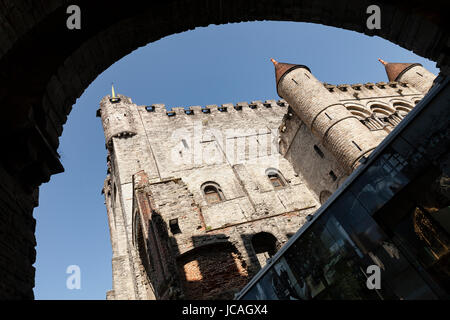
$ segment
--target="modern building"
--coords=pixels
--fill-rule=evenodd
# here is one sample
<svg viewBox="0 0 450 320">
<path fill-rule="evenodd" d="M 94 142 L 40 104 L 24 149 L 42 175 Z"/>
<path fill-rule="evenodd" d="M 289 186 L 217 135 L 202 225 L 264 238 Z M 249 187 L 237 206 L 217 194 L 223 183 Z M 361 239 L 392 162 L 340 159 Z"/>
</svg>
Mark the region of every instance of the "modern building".
<svg viewBox="0 0 450 320">
<path fill-rule="evenodd" d="M 109 222 L 113 252 L 113 289 L 107 293 L 107 299 L 231 299 L 248 283 L 254 275 L 277 255 L 277 251 L 303 226 L 307 226 L 319 208 L 337 189 L 341 190 L 353 171 L 371 158 L 371 154 L 377 147 L 427 93 L 435 77 L 418 64 L 385 64 L 389 82 L 332 86 L 317 80 L 306 66 L 285 64 L 274 61 L 278 93 L 284 99 L 232 104 L 167 108 L 162 104 L 139 106 L 126 96 L 113 94 L 102 99 L 97 115 L 101 117 L 106 139 L 108 172 L 103 189 Z M 367 254 L 371 233 L 357 241 L 345 236 L 335 241 L 332 237 L 327 238 L 325 248 L 334 253 L 349 245 L 360 255 Z M 311 246 L 311 252 L 298 250 L 297 255 L 307 260 L 318 259 L 333 269 L 336 256 L 327 256 Z M 357 216 L 354 221 L 363 233 L 367 224 L 366 218 Z M 377 195 L 384 199 L 386 191 L 378 185 Z M 394 167 L 401 168 L 403 158 L 396 157 Z M 313 276 L 310 269 L 302 277 L 310 282 Z M 293 271 L 286 267 L 282 273 L 293 277 Z M 370 261 L 383 261 L 373 252 Z M 389 243 L 386 247 L 397 253 L 395 244 Z M 358 277 L 348 273 L 348 278 L 358 282 Z M 262 295 L 257 298 L 276 298 Z"/>
</svg>

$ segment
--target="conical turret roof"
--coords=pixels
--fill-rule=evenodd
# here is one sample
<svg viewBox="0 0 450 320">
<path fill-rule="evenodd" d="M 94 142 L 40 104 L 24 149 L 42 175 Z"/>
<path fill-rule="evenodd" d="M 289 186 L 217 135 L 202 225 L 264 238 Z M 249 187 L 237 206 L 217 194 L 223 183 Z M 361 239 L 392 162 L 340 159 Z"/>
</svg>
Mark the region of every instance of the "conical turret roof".
<svg viewBox="0 0 450 320">
<path fill-rule="evenodd" d="M 417 65 L 421 66 L 421 64 L 417 63 L 392 63 L 386 62 L 381 59 L 377 59 L 385 66 L 386 73 L 388 77 L 389 81 L 397 81 L 400 76 L 405 72 L 414 66 L 418 66 Z"/>
<path fill-rule="evenodd" d="M 303 65 L 293 64 L 278 62 L 275 59 L 271 58 L 272 63 L 274 64 L 276 81 L 277 86 L 282 77 L 287 73 L 292 70 L 296 68 L 305 68 L 309 71 L 311 70 L 307 67 Z"/>
</svg>

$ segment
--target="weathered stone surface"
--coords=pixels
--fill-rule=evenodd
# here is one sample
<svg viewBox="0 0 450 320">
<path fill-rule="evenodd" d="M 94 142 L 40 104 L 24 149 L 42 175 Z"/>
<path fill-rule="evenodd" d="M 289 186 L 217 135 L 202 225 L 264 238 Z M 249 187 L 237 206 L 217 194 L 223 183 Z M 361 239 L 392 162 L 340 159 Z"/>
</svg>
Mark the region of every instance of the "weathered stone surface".
<svg viewBox="0 0 450 320">
<path fill-rule="evenodd" d="M 278 90 L 287 100 L 216 105 L 208 105 L 209 113 L 204 113 L 201 106 L 177 107 L 168 112 L 164 105 L 139 106 L 123 95 L 119 95 L 120 102 L 113 103 L 106 96 L 99 105 L 108 149 L 108 174 L 104 187 L 113 251 L 113 293 L 108 293 L 108 299 L 206 299 L 231 298 L 282 244 L 306 222 L 306 217 L 314 212 L 342 183 L 363 155 L 367 156 L 401 120 L 424 95 L 412 85 L 397 82 L 335 86 L 321 83 L 305 68 L 295 68 L 280 79 Z M 273 239 L 273 247 L 264 252 L 256 251 L 254 240 L 262 236 Z M 214 201 L 210 202 L 204 185 L 215 187 Z M 275 186 L 269 175 L 276 171 L 278 179 Z"/>
<path fill-rule="evenodd" d="M 412 71 L 421 67 L 414 67 L 403 75 L 399 82 L 341 85 L 319 84 L 315 81 L 304 85 L 300 91 L 297 85 L 289 83 L 289 74 L 283 79 L 287 82 L 280 82 L 280 86 L 288 86 L 289 94 L 288 101 L 291 105 L 280 126 L 280 151 L 293 166 L 296 172 L 302 177 L 317 200 L 322 203 L 326 198 L 322 195 L 328 195 L 335 191 L 343 182 L 348 175 L 359 163 L 353 160 L 363 154 L 368 157 L 369 153 L 359 152 L 352 141 L 356 142 L 360 148 L 365 145 L 376 147 L 423 97 L 432 85 L 435 76 L 426 70 L 420 70 L 424 76 L 416 74 Z M 310 121 L 316 107 L 329 118 L 346 117 L 350 114 L 354 117 L 350 126 L 334 128 L 337 146 L 342 148 L 336 149 L 334 142 L 324 141 L 323 137 L 324 132 L 328 133 L 334 121 L 316 123 L 316 135 L 304 121 Z M 355 164 L 351 170 L 346 169 L 341 157 L 336 157 L 336 152 L 352 157 L 349 163 Z M 340 109 L 327 108 L 326 104 L 337 104 Z M 326 99 L 321 98 L 324 96 L 321 86 L 328 91 Z M 365 143 L 358 143 L 363 136 Z M 306 69 L 297 69 L 306 73 Z M 314 77 L 308 72 L 309 78 Z M 297 112 L 293 109 L 296 104 Z"/>
<path fill-rule="evenodd" d="M 264 232 L 270 234 L 281 244 L 306 221 L 306 216 L 318 208 L 318 203 L 303 181 L 278 151 L 278 127 L 288 106 L 280 106 L 272 100 L 269 108 L 258 100 L 238 110 L 226 103 L 227 111 L 210 104 L 210 113 L 203 113 L 199 107 L 189 107 L 195 114 L 186 114 L 183 108 L 174 108 L 175 115 L 168 114 L 163 105 L 154 105 L 152 109 L 133 104 L 129 98 L 119 94 L 121 101 L 113 104 L 107 96 L 102 101 L 100 111 L 109 153 L 109 173 L 104 185 L 113 251 L 113 294 L 107 295 L 111 299 L 139 299 L 143 297 L 160 299 L 187 298 L 231 298 L 260 267 L 262 261 L 252 250 L 252 236 Z M 208 203 L 203 188 L 206 182 L 219 186 L 222 199 L 219 203 Z M 267 175 L 267 169 L 278 171 L 285 186 L 275 189 Z M 140 257 L 140 266 L 132 263 L 136 256 Z M 131 127 L 135 135 L 123 135 Z M 221 254 L 213 248 L 222 248 Z"/>
</svg>

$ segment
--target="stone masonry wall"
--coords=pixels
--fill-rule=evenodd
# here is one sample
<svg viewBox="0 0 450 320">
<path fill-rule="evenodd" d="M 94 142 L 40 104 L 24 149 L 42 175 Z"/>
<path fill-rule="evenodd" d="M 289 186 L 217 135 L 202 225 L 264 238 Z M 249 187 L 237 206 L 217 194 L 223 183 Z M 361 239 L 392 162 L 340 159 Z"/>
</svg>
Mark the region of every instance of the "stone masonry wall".
<svg viewBox="0 0 450 320">
<path fill-rule="evenodd" d="M 104 126 L 110 176 L 104 186 L 112 205 L 107 205 L 114 255 L 113 261 L 118 267 L 113 276 L 114 290 L 107 296 L 117 299 L 132 299 L 217 298 L 230 297 L 262 267 L 252 244 L 253 235 L 265 233 L 273 235 L 280 246 L 305 223 L 307 218 L 344 182 L 349 172 L 335 156 L 329 145 L 313 133 L 284 100 L 255 101 L 232 104 L 167 108 L 162 104 L 140 106 L 133 104 L 130 98 L 118 94 L 121 100 L 113 105 L 106 96 L 101 102 L 99 112 Z M 345 110 L 358 125 L 363 127 L 371 145 L 375 146 L 392 130 L 423 96 L 421 92 L 402 82 L 344 85 L 317 84 Z M 212 183 L 220 188 L 221 202 L 209 203 L 205 197 L 203 186 Z M 277 172 L 285 186 L 275 189 L 267 175 L 270 170 Z M 341 136 L 341 140 L 358 140 L 357 134 L 351 126 L 344 131 L 355 136 Z M 236 273 L 214 270 L 212 261 L 220 261 L 226 271 L 233 269 Z M 211 256 L 215 245 L 227 248 L 222 255 Z M 142 232 L 145 240 L 138 249 L 135 236 L 136 232 Z M 222 278 L 222 292 L 215 291 L 216 278 Z M 333 116 L 340 115 L 339 110 L 325 108 Z M 142 258 L 142 252 L 148 252 L 147 257 Z M 149 203 L 144 209 L 142 201 Z M 142 189 L 145 196 L 136 191 Z M 146 263 L 150 266 L 146 269 L 142 266 Z"/>
<path fill-rule="evenodd" d="M 178 297 L 191 299 L 212 298 L 230 298 L 259 270 L 260 266 L 251 244 L 252 236 L 261 232 L 267 232 L 273 234 L 282 244 L 306 222 L 307 215 L 312 214 L 316 208 L 316 204 L 312 199 L 309 207 L 275 215 L 266 215 L 262 217 L 250 219 L 214 229 L 205 228 L 203 213 L 205 207 L 200 206 L 194 201 L 194 197 L 185 183 L 181 179 L 146 184 L 145 189 L 156 214 L 162 218 L 165 236 L 161 238 L 170 243 L 171 247 L 163 254 L 161 250 L 150 244 L 149 249 L 150 260 L 152 264 L 150 277 L 156 290 L 161 287 L 155 298 L 167 297 L 166 291 L 181 291 Z M 178 219 L 179 232 L 173 233 L 169 225 L 172 219 Z M 175 259 L 177 271 L 173 270 L 172 264 Z M 219 254 L 218 247 L 225 248 L 223 253 Z M 148 234 L 154 232 L 154 227 L 148 229 Z M 220 211 L 223 215 L 227 215 L 225 211 Z M 169 287 L 163 285 L 171 283 Z"/>
<path fill-rule="evenodd" d="M 189 280 L 195 267 L 200 265 L 203 282 L 200 286 L 214 292 L 203 297 L 208 298 L 232 297 L 261 266 L 251 245 L 252 235 L 263 232 L 270 233 L 282 244 L 303 225 L 307 217 L 317 209 L 318 204 L 302 179 L 278 152 L 278 127 L 288 107 L 285 101 L 256 101 L 203 108 L 196 106 L 188 108 L 193 114 L 183 108 L 174 108 L 170 112 L 162 105 L 156 105 L 152 108 L 132 104 L 130 99 L 121 95 L 119 103 L 111 104 L 107 96 L 102 101 L 99 113 L 104 121 L 123 112 L 124 105 L 130 113 L 128 124 L 124 117 L 116 127 L 105 126 L 107 147 L 109 151 L 110 190 L 116 188 L 120 207 L 107 206 L 110 224 L 115 220 L 115 226 L 111 226 L 112 242 L 130 257 L 130 266 L 126 271 L 122 260 L 120 272 L 114 272 L 114 295 L 109 294 L 110 298 L 123 299 L 119 292 L 131 299 L 138 299 L 146 296 L 139 293 L 144 287 L 153 288 L 156 298 L 191 298 L 192 284 Z M 149 260 L 154 262 L 149 277 L 152 284 L 148 286 L 138 284 L 139 268 L 132 264 L 136 250 L 133 235 L 136 231 L 134 221 L 136 206 L 132 201 L 137 186 L 135 181 L 137 172 L 145 172 L 145 189 L 154 211 L 145 215 L 139 211 L 141 227 L 145 230 Z M 216 275 L 205 264 L 208 259 L 204 257 L 210 246 L 223 245 L 231 248 L 225 256 L 217 256 L 220 262 L 228 256 L 227 270 L 239 270 L 243 278 L 227 276 L 228 289 L 220 293 L 212 289 Z M 212 181 L 220 186 L 224 199 L 218 203 L 207 203 L 201 186 Z M 267 176 L 267 170 L 277 170 L 285 184 L 283 188 L 274 188 Z M 169 225 L 173 220 L 177 220 L 179 232 L 173 233 Z M 123 226 L 117 226 L 118 215 L 123 215 Z M 131 127 L 135 135 L 123 135 Z M 155 225 L 157 216 L 162 220 Z M 165 247 L 166 241 L 171 246 Z"/>
<path fill-rule="evenodd" d="M 331 85 L 324 82 L 323 86 L 358 119 L 367 126 L 375 141 L 380 141 L 385 138 L 418 102 L 423 98 L 424 94 L 408 83 L 400 82 L 377 82 L 379 83 L 351 84 Z M 287 158 L 294 168 L 303 178 L 314 195 L 317 201 L 321 201 L 321 195 L 333 193 L 343 182 L 348 175 L 336 159 L 322 143 L 296 114 L 293 110 L 290 110 L 283 119 L 280 129 L 280 152 Z"/>
<path fill-rule="evenodd" d="M 288 101 L 294 111 L 298 116 L 320 140 L 333 155 L 348 174 L 357 166 L 358 161 L 361 157 L 366 156 L 378 145 L 379 141 L 370 132 L 334 95 L 324 88 L 323 84 L 319 81 L 304 67 L 292 69 L 285 74 L 278 82 L 277 87 L 279 94 Z"/>
<path fill-rule="evenodd" d="M 397 80 L 404 82 L 409 84 L 421 93 L 425 94 L 429 91 L 436 76 L 427 70 L 423 66 L 417 65 L 411 68 L 402 74 Z"/>
</svg>

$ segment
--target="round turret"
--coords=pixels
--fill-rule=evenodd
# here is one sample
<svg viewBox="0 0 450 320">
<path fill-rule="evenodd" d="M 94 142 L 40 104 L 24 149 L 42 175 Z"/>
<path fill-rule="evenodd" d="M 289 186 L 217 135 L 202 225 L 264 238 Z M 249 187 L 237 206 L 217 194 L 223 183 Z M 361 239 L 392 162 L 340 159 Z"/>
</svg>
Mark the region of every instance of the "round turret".
<svg viewBox="0 0 450 320">
<path fill-rule="evenodd" d="M 365 126 L 352 114 L 347 109 L 337 98 L 324 87 L 323 83 L 319 81 L 313 76 L 308 67 L 302 65 L 298 65 L 279 63 L 272 59 L 275 66 L 275 71 L 278 94 L 287 101 L 298 116 L 311 130 L 316 136 L 320 138 L 323 144 L 336 158 L 339 162 L 349 173 L 357 167 L 361 158 L 368 155 L 379 143 L 381 138 L 375 137 L 371 133 L 369 129 Z"/>
<path fill-rule="evenodd" d="M 389 81 L 395 81 L 407 83 L 425 95 L 431 87 L 436 76 L 423 67 L 420 63 L 390 63 L 386 62 L 381 59 L 377 59 L 385 66 L 385 68 Z"/>
<path fill-rule="evenodd" d="M 132 113 L 128 105 L 132 103 L 128 97 L 119 94 L 117 97 L 107 97 L 103 98 L 100 104 L 100 113 L 104 130 L 106 144 L 109 148 L 113 137 L 130 136 L 135 135 L 136 133 L 135 125 Z"/>
</svg>

